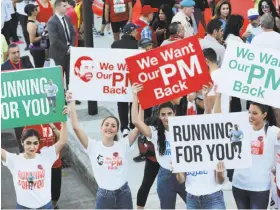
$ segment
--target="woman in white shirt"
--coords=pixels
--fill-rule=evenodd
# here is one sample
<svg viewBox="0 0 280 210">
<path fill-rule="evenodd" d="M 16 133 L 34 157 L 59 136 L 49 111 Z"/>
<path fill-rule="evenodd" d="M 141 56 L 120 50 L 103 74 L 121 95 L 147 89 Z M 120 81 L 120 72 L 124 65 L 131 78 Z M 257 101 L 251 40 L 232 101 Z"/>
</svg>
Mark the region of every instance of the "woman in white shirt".
<svg viewBox="0 0 280 210">
<path fill-rule="evenodd" d="M 10 153 L 3 149 L 1 149 L 1 159 L 4 165 L 8 167 L 12 175 L 17 199 L 17 204 L 16 209 L 53 209 L 51 199 L 51 172 L 52 166 L 58 157 L 59 153 L 67 142 L 68 135 L 67 122 L 62 122 L 62 127 L 59 140 L 51 147 L 42 147 L 40 154 L 36 153 L 38 149 L 40 141 L 40 135 L 36 130 L 32 129 L 27 130 L 22 134 L 21 141 L 24 151 L 18 155 L 16 154 Z M 63 114 L 67 114 L 68 110 L 66 105 L 64 108 Z"/>
<path fill-rule="evenodd" d="M 186 203 L 186 208 L 189 209 L 226 209 L 224 198 L 222 190 L 222 185 L 225 179 L 224 173 L 225 171 L 225 167 L 223 162 L 218 162 L 216 170 L 209 170 L 193 171 L 185 173 L 179 173 L 176 175 L 177 179 L 181 184 L 185 182 L 185 186 L 187 194 Z"/>
<path fill-rule="evenodd" d="M 113 116 L 108 116 L 102 121 L 101 128 L 102 139 L 99 141 L 92 139 L 86 134 L 80 126 L 78 120 L 75 105 L 75 101 L 71 101 L 71 92 L 70 94 L 69 101 L 71 110 L 70 115 L 71 123 L 74 131 L 84 148 L 90 159 L 91 164 L 98 187 L 96 199 L 96 209 L 132 209 L 133 207 L 131 192 L 127 182 L 128 178 L 128 153 L 130 148 L 135 141 L 138 134 L 138 129 L 136 128 L 131 131 L 126 138 L 118 139 L 117 135 L 119 130 L 119 122 L 117 118 Z"/>
<path fill-rule="evenodd" d="M 157 178 L 157 190 L 160 201 L 161 209 L 175 209 L 176 203 L 176 197 L 178 193 L 185 202 L 186 198 L 186 193 L 185 188 L 183 183 L 179 183 L 176 178 L 176 174 L 174 174 L 170 171 L 171 153 L 168 125 L 168 118 L 175 115 L 175 109 L 171 102 L 169 102 L 159 105 L 158 111 L 159 115 L 157 127 L 152 126 L 148 126 L 144 123 L 143 119 L 137 118 L 138 108 L 138 98 L 135 93 L 133 98 L 132 113 L 132 121 L 136 128 L 150 141 L 154 144 L 155 148 L 156 157 L 160 167 Z M 136 93 L 142 90 L 142 85 L 135 84 L 132 86 L 137 89 Z"/>
<path fill-rule="evenodd" d="M 233 178 L 233 193 L 238 209 L 266 209 L 268 205 L 271 185 L 271 171 L 274 165 L 274 145 L 279 144 L 280 134 L 280 129 L 273 125 L 276 125 L 275 115 L 272 108 L 266 105 L 252 102 L 249 109 L 249 121 L 252 126 L 251 139 L 252 167 L 247 169 L 236 169 Z"/>
<path fill-rule="evenodd" d="M 231 15 L 228 20 L 224 32 L 224 36 L 225 44 L 227 45 L 230 40 L 238 41 L 239 42 L 243 42 L 243 41 L 240 37 L 240 31 L 242 30 L 244 22 L 244 18 L 240 15 Z"/>
</svg>

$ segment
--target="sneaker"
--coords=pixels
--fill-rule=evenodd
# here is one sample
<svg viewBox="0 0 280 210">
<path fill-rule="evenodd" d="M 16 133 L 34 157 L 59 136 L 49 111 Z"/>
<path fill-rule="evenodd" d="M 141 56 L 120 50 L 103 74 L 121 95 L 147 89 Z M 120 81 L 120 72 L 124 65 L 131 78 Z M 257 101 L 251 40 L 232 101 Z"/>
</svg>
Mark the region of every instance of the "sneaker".
<svg viewBox="0 0 280 210">
<path fill-rule="evenodd" d="M 19 45 L 20 44 L 24 44 L 24 42 L 19 40 L 20 41 L 12 42 L 13 43 Z"/>
<path fill-rule="evenodd" d="M 28 51 L 29 49 L 29 47 L 27 45 L 26 48 L 23 50 Z"/>
<path fill-rule="evenodd" d="M 144 156 L 140 154 L 140 155 L 132 159 L 134 160 L 134 161 L 138 163 L 138 162 L 142 162 L 146 160 L 146 156 Z"/>
<path fill-rule="evenodd" d="M 271 197 L 270 206 L 270 207 L 274 207 L 275 203 L 275 202 Z"/>
<path fill-rule="evenodd" d="M 128 135 L 130 130 L 127 128 L 123 130 L 122 135 L 124 139 L 127 135 Z"/>
<path fill-rule="evenodd" d="M 98 33 L 100 36 L 104 36 L 104 32 L 99 31 Z"/>
<path fill-rule="evenodd" d="M 81 101 L 76 100 L 75 103 L 76 105 L 80 105 L 81 103 Z"/>
</svg>

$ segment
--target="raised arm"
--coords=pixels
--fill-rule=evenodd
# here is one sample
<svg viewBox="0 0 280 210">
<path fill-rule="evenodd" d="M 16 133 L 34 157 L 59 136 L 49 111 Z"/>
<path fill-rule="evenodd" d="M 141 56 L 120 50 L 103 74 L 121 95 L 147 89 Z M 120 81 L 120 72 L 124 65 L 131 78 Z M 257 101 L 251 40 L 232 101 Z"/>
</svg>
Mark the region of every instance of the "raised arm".
<svg viewBox="0 0 280 210">
<path fill-rule="evenodd" d="M 215 102 L 214 109 L 214 113 L 221 113 L 222 112 L 221 105 L 221 93 L 216 93 Z"/>
<path fill-rule="evenodd" d="M 1 160 L 5 162 L 6 162 L 6 155 L 7 151 L 1 148 Z"/>
<path fill-rule="evenodd" d="M 139 133 L 139 130 L 136 126 L 131 132 L 130 131 L 128 135 L 130 146 L 132 146 L 133 145 Z M 144 121 L 144 112 L 140 106 L 139 109 L 138 118 L 143 121 Z"/>
<path fill-rule="evenodd" d="M 54 144 L 56 152 L 56 154 L 59 154 L 64 146 L 67 144 L 68 135 L 67 122 L 67 121 L 63 122 L 62 121 L 62 126 L 59 136 L 59 140 Z M 67 114 L 68 112 L 68 108 L 69 107 L 65 106 L 63 112 L 63 114 Z"/>
<path fill-rule="evenodd" d="M 135 126 L 135 127 L 139 129 L 139 132 L 143 134 L 143 135 L 149 139 L 153 138 L 152 137 L 152 134 L 150 128 L 144 122 L 144 120 L 140 119 L 141 117 L 138 113 L 138 108 L 139 104 L 138 103 L 138 98 L 137 96 L 138 92 L 142 90 L 142 85 L 137 84 L 133 84 L 132 88 L 133 92 L 133 96 L 132 113 L 132 122 Z"/>
<path fill-rule="evenodd" d="M 71 124 L 74 131 L 84 148 L 87 149 L 88 145 L 88 137 L 82 129 L 79 124 L 76 111 L 75 101 L 72 100 L 72 94 L 68 92 L 67 95 L 67 101 L 69 101 L 70 109 L 70 114 Z"/>
<path fill-rule="evenodd" d="M 214 106 L 215 100 L 215 96 L 208 96 L 209 93 L 213 87 L 213 86 L 210 82 L 210 86 L 205 86 L 204 84 L 202 92 L 203 96 L 204 106 L 204 114 L 211 114 Z"/>
<path fill-rule="evenodd" d="M 128 23 L 131 23 L 132 21 L 132 13 L 133 11 L 132 2 L 128 2 L 128 4 L 129 16 Z"/>
</svg>

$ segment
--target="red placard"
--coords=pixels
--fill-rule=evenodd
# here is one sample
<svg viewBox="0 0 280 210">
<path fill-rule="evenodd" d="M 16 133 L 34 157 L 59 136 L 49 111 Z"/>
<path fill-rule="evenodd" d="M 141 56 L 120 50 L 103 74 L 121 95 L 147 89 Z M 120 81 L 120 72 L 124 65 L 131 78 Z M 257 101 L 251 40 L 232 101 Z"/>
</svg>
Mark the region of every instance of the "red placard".
<svg viewBox="0 0 280 210">
<path fill-rule="evenodd" d="M 206 65 L 204 56 L 198 40 L 195 36 L 178 41 L 175 41 L 174 43 L 167 45 L 131 57 L 125 58 L 130 72 L 129 77 L 131 84 L 135 83 L 139 83 L 143 84 L 143 89 L 138 95 L 141 106 L 144 109 L 169 101 L 188 94 L 194 92 L 201 90 L 203 85 L 208 85 L 211 79 L 207 65 Z"/>
</svg>

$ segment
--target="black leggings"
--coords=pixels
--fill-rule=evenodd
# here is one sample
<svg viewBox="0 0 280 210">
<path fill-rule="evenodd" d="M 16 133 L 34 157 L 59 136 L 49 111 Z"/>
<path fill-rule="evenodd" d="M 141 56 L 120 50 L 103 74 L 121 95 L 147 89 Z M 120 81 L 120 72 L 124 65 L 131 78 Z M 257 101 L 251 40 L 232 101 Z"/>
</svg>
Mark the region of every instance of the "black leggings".
<svg viewBox="0 0 280 210">
<path fill-rule="evenodd" d="M 154 162 L 150 160 L 147 157 L 146 161 L 143 180 L 140 189 L 138 190 L 137 197 L 137 206 L 144 207 L 146 203 L 148 195 L 156 177 L 158 173 L 160 166 L 158 163 L 159 162 Z"/>
<path fill-rule="evenodd" d="M 45 50 L 40 50 L 30 49 L 30 54 L 32 55 L 34 62 L 35 68 L 39 68 L 44 67 L 45 57 Z"/>
<path fill-rule="evenodd" d="M 269 190 L 265 191 L 258 191 L 260 192 L 253 191 L 249 191 L 240 189 L 233 186 L 232 190 L 235 201 L 238 209 L 267 209 L 269 202 L 269 196 L 270 192 Z"/>
<path fill-rule="evenodd" d="M 51 191 L 52 201 L 58 201 L 61 193 L 61 182 L 62 176 L 61 178 L 62 174 L 62 167 L 58 167 L 60 168 L 52 168 L 51 185 Z"/>
</svg>

